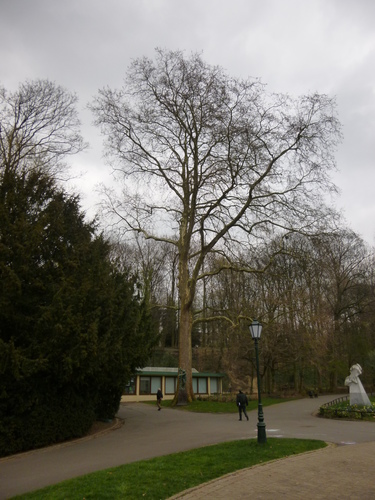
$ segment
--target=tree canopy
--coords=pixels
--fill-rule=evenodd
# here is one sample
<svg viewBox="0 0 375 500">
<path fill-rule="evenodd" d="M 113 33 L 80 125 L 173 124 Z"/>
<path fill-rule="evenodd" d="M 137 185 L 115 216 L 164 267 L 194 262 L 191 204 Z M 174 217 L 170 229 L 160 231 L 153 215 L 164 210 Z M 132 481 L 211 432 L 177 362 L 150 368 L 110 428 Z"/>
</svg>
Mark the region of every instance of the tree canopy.
<svg viewBox="0 0 375 500">
<path fill-rule="evenodd" d="M 81 151 L 87 146 L 80 133 L 80 123 L 76 107 L 77 101 L 77 96 L 48 80 L 36 80 L 20 84 L 16 92 L 9 92 L 4 88 L 0 86 L 0 148 L 1 168 L 7 170 L 19 170 L 25 168 L 29 170 L 36 165 L 40 168 L 42 166 L 50 172 L 60 173 L 63 166 L 62 161 L 66 156 L 75 154 Z"/>
<path fill-rule="evenodd" d="M 124 177 L 124 190 L 121 197 L 108 192 L 108 209 L 123 222 L 123 229 L 141 233 L 146 238 L 170 243 L 178 257 L 180 317 L 179 328 L 179 365 L 187 374 L 187 399 L 193 399 L 191 371 L 191 334 L 194 322 L 193 305 L 198 283 L 206 276 L 227 268 L 255 271 L 253 264 L 241 262 L 239 256 L 244 247 L 257 245 L 261 238 L 297 231 L 312 232 L 330 212 L 322 201 L 324 192 L 334 188 L 328 174 L 335 166 L 335 147 L 340 138 L 340 126 L 336 116 L 334 99 L 316 93 L 296 98 L 285 95 L 268 93 L 266 87 L 257 79 L 242 80 L 228 76 L 223 69 L 207 64 L 198 53 L 186 58 L 185 53 L 157 50 L 155 60 L 140 58 L 131 63 L 123 88 L 116 90 L 107 88 L 100 90 L 91 107 L 105 136 L 108 156 L 117 172 Z M 211 253 L 222 256 L 220 268 L 211 269 L 204 264 Z M 249 311 L 249 319 L 257 312 Z"/>
<path fill-rule="evenodd" d="M 112 418 L 117 410 L 125 385 L 137 367 L 143 366 L 155 341 L 155 337 L 147 309 L 147 299 L 138 286 L 136 278 L 123 265 L 120 269 L 111 258 L 111 245 L 98 231 L 95 221 L 87 222 L 76 195 L 68 194 L 56 181 L 54 170 L 64 156 L 81 143 L 73 145 L 78 135 L 70 136 L 72 110 L 64 110 L 65 99 L 63 94 L 44 108 L 44 90 L 48 95 L 55 95 L 50 84 L 38 82 L 23 101 L 14 99 L 14 125 L 10 123 L 11 112 L 0 115 L 1 123 L 0 204 L 0 451 L 3 455 L 82 435 L 97 418 Z M 35 121 L 28 122 L 29 117 L 41 117 L 49 123 L 34 127 Z M 61 115 L 55 131 L 53 123 L 59 110 Z M 39 109 L 39 100 L 31 98 L 36 91 L 41 100 Z M 69 146 L 63 144 L 64 137 L 73 142 Z"/>
</svg>

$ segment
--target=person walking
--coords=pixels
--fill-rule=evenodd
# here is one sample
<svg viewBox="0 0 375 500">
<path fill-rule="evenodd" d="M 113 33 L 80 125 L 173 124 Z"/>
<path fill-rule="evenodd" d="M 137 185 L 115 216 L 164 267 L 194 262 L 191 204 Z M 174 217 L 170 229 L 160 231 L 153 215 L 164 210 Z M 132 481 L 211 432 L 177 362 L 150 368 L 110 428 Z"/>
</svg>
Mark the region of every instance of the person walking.
<svg viewBox="0 0 375 500">
<path fill-rule="evenodd" d="M 157 401 L 158 411 L 162 410 L 161 409 L 161 400 L 163 399 L 163 395 L 160 387 L 157 392 L 156 398 L 157 396 Z"/>
<path fill-rule="evenodd" d="M 239 419 L 241 422 L 242 418 L 242 412 L 243 412 L 247 420 L 249 420 L 249 418 L 246 411 L 246 407 L 248 404 L 248 399 L 246 395 L 240 389 L 239 391 L 236 398 L 236 402 L 239 412 Z"/>
</svg>

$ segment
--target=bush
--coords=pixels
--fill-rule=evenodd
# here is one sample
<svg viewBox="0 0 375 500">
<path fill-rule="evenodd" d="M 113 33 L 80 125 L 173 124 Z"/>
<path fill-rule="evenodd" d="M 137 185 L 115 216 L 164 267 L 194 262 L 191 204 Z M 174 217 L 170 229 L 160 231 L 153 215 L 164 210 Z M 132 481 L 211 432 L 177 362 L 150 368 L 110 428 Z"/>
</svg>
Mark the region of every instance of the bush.
<svg viewBox="0 0 375 500">
<path fill-rule="evenodd" d="M 338 404 L 329 406 L 325 405 L 321 406 L 319 410 L 319 415 L 326 418 L 340 418 L 354 420 L 375 420 L 375 403 L 370 406 L 362 406 L 346 404 Z"/>
<path fill-rule="evenodd" d="M 86 399 L 76 396 L 70 392 L 66 394 L 61 393 L 54 398 L 47 398 L 47 400 L 36 405 L 28 411 L 23 411 L 11 416 L 6 416 L 0 420 L 0 457 L 45 446 L 81 436 L 88 432 L 96 418 L 93 407 L 87 404 Z"/>
<path fill-rule="evenodd" d="M 49 176 L 36 170 L 28 174 L 7 173 L 2 176 L 0 168 L 0 455 L 5 455 L 58 442 L 85 434 L 96 419 L 112 418 L 119 407 L 122 391 L 135 368 L 142 365 L 148 357 L 155 338 L 153 334 L 146 302 L 135 295 L 137 284 L 135 278 L 115 265 L 111 258 L 111 245 L 100 235 L 96 235 L 96 224 L 85 222 L 76 197 L 67 195 Z"/>
</svg>

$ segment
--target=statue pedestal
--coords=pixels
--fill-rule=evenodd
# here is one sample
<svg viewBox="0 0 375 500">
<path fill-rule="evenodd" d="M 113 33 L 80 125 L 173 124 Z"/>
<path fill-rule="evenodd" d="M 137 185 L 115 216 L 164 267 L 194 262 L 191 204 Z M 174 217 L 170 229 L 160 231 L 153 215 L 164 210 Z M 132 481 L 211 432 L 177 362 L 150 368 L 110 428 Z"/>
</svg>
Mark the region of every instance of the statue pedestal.
<svg viewBox="0 0 375 500">
<path fill-rule="evenodd" d="M 356 384 L 351 384 L 350 387 L 350 405 L 369 406 L 371 406 L 371 403 L 366 393 L 360 380 L 358 379 Z"/>
<path fill-rule="evenodd" d="M 177 401 L 176 406 L 180 406 L 187 405 L 187 393 L 186 389 L 179 389 L 179 391 L 177 397 Z"/>
</svg>

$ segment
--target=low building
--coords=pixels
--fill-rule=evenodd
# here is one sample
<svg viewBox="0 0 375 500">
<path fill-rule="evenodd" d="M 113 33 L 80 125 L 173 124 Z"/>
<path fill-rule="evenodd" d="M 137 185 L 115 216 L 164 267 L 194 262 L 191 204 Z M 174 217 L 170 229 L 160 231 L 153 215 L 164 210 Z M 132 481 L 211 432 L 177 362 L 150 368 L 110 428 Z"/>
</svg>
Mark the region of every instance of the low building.
<svg viewBox="0 0 375 500">
<path fill-rule="evenodd" d="M 165 399 L 169 400 L 173 399 L 177 388 L 178 372 L 178 368 L 154 367 L 147 367 L 139 369 L 126 387 L 122 399 L 123 402 L 137 402 L 154 400 L 158 389 L 161 388 Z M 193 389 L 196 396 L 209 396 L 215 394 L 222 394 L 222 385 L 223 373 L 217 373 L 199 372 L 195 369 L 192 370 L 193 382 Z"/>
</svg>

